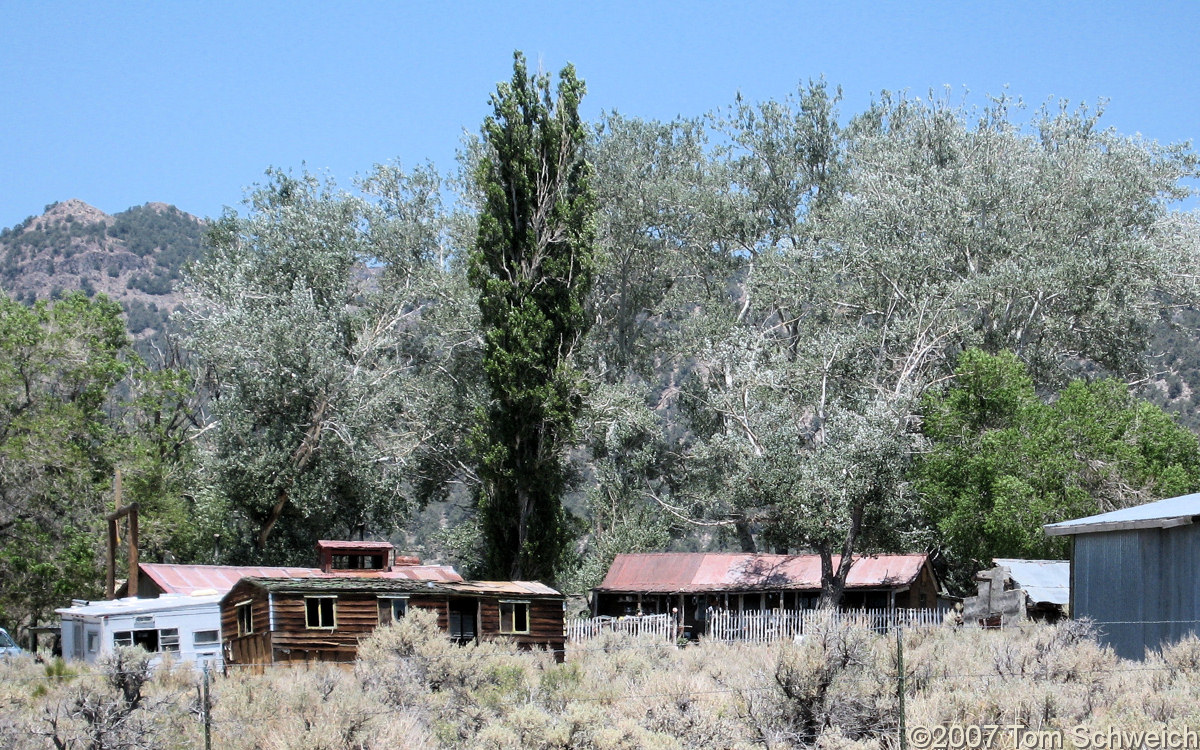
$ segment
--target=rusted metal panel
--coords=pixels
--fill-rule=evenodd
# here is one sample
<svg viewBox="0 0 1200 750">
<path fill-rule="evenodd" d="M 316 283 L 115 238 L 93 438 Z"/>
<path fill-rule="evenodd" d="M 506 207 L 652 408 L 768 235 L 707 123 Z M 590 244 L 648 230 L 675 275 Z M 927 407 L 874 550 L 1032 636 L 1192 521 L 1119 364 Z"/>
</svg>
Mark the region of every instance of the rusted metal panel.
<svg viewBox="0 0 1200 750">
<path fill-rule="evenodd" d="M 317 545 L 318 549 L 340 550 L 363 551 L 372 551 L 389 552 L 395 548 L 390 542 L 378 541 L 359 541 L 337 540 L 318 540 Z"/>
<path fill-rule="evenodd" d="M 533 581 L 463 581 L 447 587 L 456 592 L 464 593 L 524 596 L 541 596 L 562 597 L 561 593 L 554 589 L 539 582 Z"/>
<path fill-rule="evenodd" d="M 390 571 L 380 571 L 373 574 L 369 571 L 360 571 L 356 573 L 369 577 L 373 575 L 383 578 L 392 579 L 405 579 L 423 581 L 434 581 L 451 583 L 464 581 L 461 575 L 450 566 L 410 564 L 394 568 Z"/>
<path fill-rule="evenodd" d="M 140 568 L 155 584 L 162 593 L 176 593 L 190 595 L 198 591 L 211 590 L 219 594 L 227 593 L 241 578 L 256 577 L 292 579 L 326 577 L 340 577 L 398 579 L 454 583 L 463 581 L 462 577 L 450 566 L 434 565 L 407 565 L 388 570 L 364 570 L 326 573 L 317 568 L 248 566 L 221 566 L 142 563 Z"/>
<path fill-rule="evenodd" d="M 243 577 L 270 577 L 295 578 L 319 575 L 320 571 L 314 568 L 269 567 L 257 566 L 221 566 L 142 563 L 141 570 L 153 580 L 164 593 L 177 593 L 189 595 L 201 590 L 211 590 L 221 594 L 226 593 Z"/>
<path fill-rule="evenodd" d="M 813 590 L 821 587 L 821 565 L 819 555 L 786 555 L 707 553 L 644 553 L 618 555 L 598 591 L 657 593 L 768 590 Z M 927 564 L 929 558 L 924 554 L 880 555 L 856 557 L 847 577 L 846 588 L 893 588 L 912 584 Z M 840 563 L 840 556 L 833 556 L 834 567 Z"/>
</svg>

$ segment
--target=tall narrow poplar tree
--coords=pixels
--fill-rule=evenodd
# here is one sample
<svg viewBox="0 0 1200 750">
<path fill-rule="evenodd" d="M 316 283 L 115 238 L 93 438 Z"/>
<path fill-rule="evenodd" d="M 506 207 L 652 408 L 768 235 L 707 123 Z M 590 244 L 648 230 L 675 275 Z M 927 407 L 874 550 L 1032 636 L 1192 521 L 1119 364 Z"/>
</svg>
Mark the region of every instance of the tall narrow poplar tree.
<svg viewBox="0 0 1200 750">
<path fill-rule="evenodd" d="M 562 70 L 554 96 L 548 74 L 528 75 L 524 56 L 517 52 L 511 82 L 501 83 L 491 99 L 495 114 L 485 120 L 482 130 L 486 148 L 475 173 L 483 198 L 476 243 L 470 257 L 469 278 L 478 291 L 485 345 L 484 367 L 491 398 L 474 436 L 480 459 L 479 517 L 485 542 L 483 561 L 488 576 L 552 580 L 568 541 L 561 495 L 569 488 L 565 454 L 581 404 L 580 377 L 573 365 L 573 355 L 588 326 L 584 303 L 593 284 L 595 231 L 591 165 L 584 159 L 585 128 L 578 116 L 578 104 L 586 89 L 570 64 Z"/>
</svg>

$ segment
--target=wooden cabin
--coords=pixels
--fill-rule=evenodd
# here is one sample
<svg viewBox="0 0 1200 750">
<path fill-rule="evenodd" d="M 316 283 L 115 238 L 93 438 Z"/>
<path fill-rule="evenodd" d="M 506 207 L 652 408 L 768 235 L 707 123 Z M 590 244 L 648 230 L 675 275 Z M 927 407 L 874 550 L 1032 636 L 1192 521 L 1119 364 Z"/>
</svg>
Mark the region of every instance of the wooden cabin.
<svg viewBox="0 0 1200 750">
<path fill-rule="evenodd" d="M 221 628 L 227 665 L 256 665 L 316 661 L 349 662 L 356 658 L 358 642 L 379 627 L 404 616 L 412 606 L 437 612 L 438 626 L 454 640 L 462 643 L 506 637 L 524 649 L 550 649 L 561 662 L 564 651 L 564 595 L 538 582 L 423 582 L 405 579 L 345 576 L 297 579 L 251 577 L 239 581 L 221 601 Z"/>
</svg>

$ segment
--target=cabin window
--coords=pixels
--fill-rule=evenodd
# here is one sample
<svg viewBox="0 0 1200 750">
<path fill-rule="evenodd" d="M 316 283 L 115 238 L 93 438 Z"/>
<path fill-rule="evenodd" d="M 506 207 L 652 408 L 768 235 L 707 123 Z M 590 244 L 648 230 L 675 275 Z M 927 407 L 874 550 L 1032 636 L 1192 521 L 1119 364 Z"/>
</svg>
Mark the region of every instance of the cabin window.
<svg viewBox="0 0 1200 750">
<path fill-rule="evenodd" d="M 379 623 L 383 626 L 397 621 L 406 615 L 408 603 L 408 596 L 402 597 L 380 597 L 378 601 Z"/>
<path fill-rule="evenodd" d="M 337 554 L 331 556 L 331 568 L 337 570 L 367 570 L 382 569 L 384 565 L 384 556 L 380 554 Z"/>
<path fill-rule="evenodd" d="M 193 644 L 198 647 L 216 645 L 219 643 L 219 632 L 216 630 L 205 630 L 203 631 L 196 631 L 193 635 Z"/>
<path fill-rule="evenodd" d="M 254 632 L 253 627 L 252 604 L 251 600 L 236 605 L 236 610 L 238 633 L 238 637 L 249 635 Z"/>
<path fill-rule="evenodd" d="M 133 646 L 133 636 L 132 631 L 122 631 L 114 633 L 114 646 Z"/>
<path fill-rule="evenodd" d="M 99 633 L 94 631 L 87 631 L 87 653 L 97 653 L 99 649 Z"/>
<path fill-rule="evenodd" d="M 478 607 L 476 600 L 472 599 L 451 599 L 448 603 L 449 627 L 449 634 L 452 640 L 461 643 L 472 641 L 476 638 L 477 631 L 476 624 L 476 618 Z"/>
<path fill-rule="evenodd" d="M 306 615 L 306 627 L 310 629 L 333 629 L 335 625 L 335 605 L 336 597 L 305 597 Z"/>
<path fill-rule="evenodd" d="M 530 603 L 526 601 L 501 601 L 499 605 L 500 609 L 500 633 L 529 633 L 529 611 Z"/>
</svg>

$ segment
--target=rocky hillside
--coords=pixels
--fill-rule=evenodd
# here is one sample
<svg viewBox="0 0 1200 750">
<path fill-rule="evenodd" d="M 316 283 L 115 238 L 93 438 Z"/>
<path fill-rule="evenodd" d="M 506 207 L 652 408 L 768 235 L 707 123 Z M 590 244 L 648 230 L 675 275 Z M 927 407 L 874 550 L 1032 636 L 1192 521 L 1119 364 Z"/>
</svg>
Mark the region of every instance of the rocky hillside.
<svg viewBox="0 0 1200 750">
<path fill-rule="evenodd" d="M 75 198 L 47 206 L 45 213 L 0 231 L 0 290 L 30 305 L 36 300 L 54 298 L 68 291 L 81 290 L 90 296 L 101 292 L 120 302 L 125 309 L 131 333 L 143 339 L 160 335 L 168 317 L 182 299 L 174 290 L 185 264 L 199 256 L 204 225 L 203 221 L 164 203 L 150 203 L 110 215 Z"/>
</svg>

